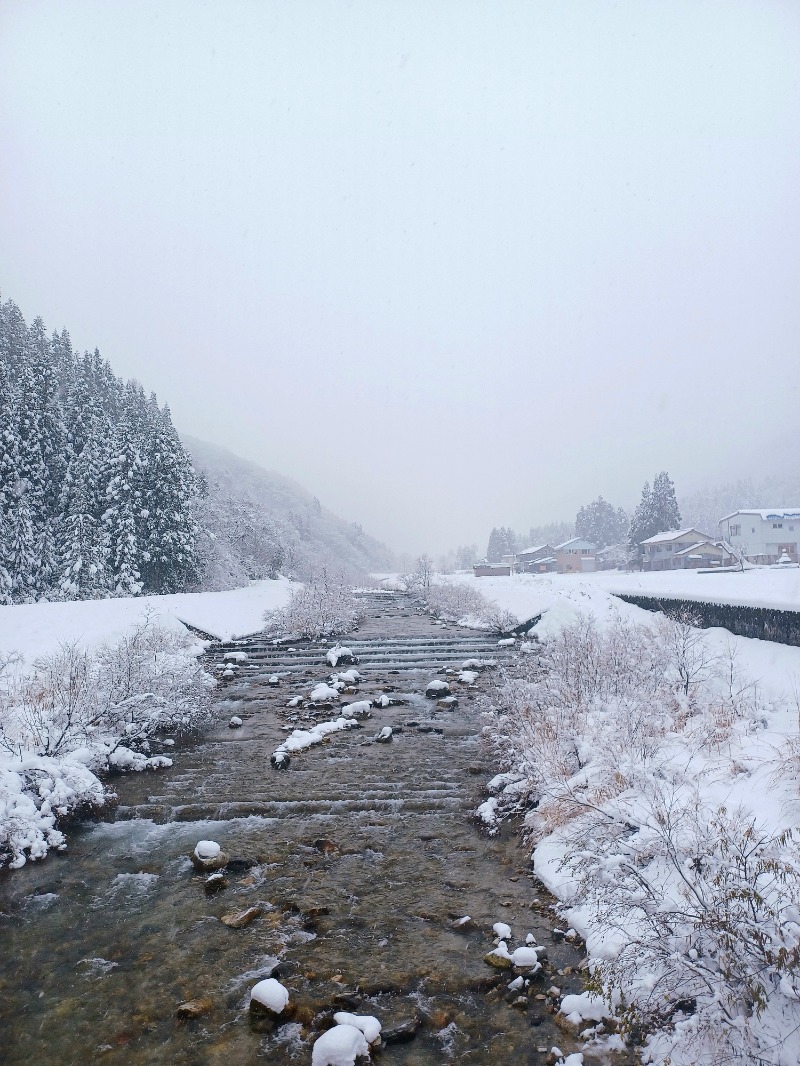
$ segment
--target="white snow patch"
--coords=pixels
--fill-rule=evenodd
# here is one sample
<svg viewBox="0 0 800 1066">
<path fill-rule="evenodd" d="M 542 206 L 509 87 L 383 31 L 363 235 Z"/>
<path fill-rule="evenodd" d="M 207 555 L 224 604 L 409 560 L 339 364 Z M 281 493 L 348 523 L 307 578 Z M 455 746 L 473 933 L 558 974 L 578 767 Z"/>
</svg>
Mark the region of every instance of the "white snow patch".
<svg viewBox="0 0 800 1066">
<path fill-rule="evenodd" d="M 316 1040 L 312 1052 L 312 1066 L 355 1066 L 355 1062 L 358 1057 L 369 1057 L 369 1049 L 365 1036 L 359 1028 L 348 1024 L 335 1025 Z"/>
<path fill-rule="evenodd" d="M 289 1000 L 289 993 L 285 986 L 273 978 L 268 978 L 259 982 L 251 989 L 250 1000 L 259 1003 L 275 1013 L 280 1014 L 286 1006 Z"/>
</svg>

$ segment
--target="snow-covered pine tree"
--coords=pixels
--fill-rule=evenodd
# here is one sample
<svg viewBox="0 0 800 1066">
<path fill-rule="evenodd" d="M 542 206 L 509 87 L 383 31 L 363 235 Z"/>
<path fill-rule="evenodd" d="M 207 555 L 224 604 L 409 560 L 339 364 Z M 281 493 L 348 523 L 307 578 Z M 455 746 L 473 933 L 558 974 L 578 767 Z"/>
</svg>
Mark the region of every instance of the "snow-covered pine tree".
<svg viewBox="0 0 800 1066">
<path fill-rule="evenodd" d="M 596 544 L 599 549 L 625 541 L 629 525 L 628 517 L 622 508 L 616 508 L 599 496 L 596 500 L 580 509 L 576 518 L 575 527 L 576 535 L 584 538 Z"/>
<path fill-rule="evenodd" d="M 502 531 L 493 526 L 489 539 L 487 549 L 487 561 L 491 564 L 499 564 L 502 556 L 505 552 L 505 540 L 503 536 Z"/>
<path fill-rule="evenodd" d="M 141 510 L 141 479 L 144 464 L 130 433 L 130 428 L 123 423 L 111 448 L 104 473 L 107 480 L 106 496 L 108 505 L 101 519 L 102 530 L 101 541 L 108 568 L 110 585 L 113 594 L 121 596 L 136 596 L 142 591 L 140 570 L 141 556 L 137 533 L 137 523 Z"/>
<path fill-rule="evenodd" d="M 681 524 L 681 516 L 678 504 L 674 485 L 666 471 L 662 471 L 654 479 L 652 495 L 653 510 L 656 520 L 660 527 L 656 532 L 679 529 Z"/>
<path fill-rule="evenodd" d="M 654 534 L 654 516 L 652 494 L 649 482 L 645 482 L 640 501 L 633 514 L 628 535 L 629 548 L 638 555 L 641 542 Z"/>
<path fill-rule="evenodd" d="M 681 518 L 677 502 L 674 486 L 665 470 L 655 477 L 652 491 L 649 484 L 645 483 L 641 499 L 634 513 L 629 532 L 629 544 L 632 551 L 639 552 L 639 545 L 645 540 L 661 532 L 679 529 Z"/>
<path fill-rule="evenodd" d="M 30 490 L 28 484 L 21 478 L 15 488 L 8 517 L 9 572 L 12 596 L 16 602 L 25 602 L 35 598 L 37 591 L 36 582 L 39 572 L 38 560 L 36 554 L 33 513 L 30 503 Z"/>
<path fill-rule="evenodd" d="M 172 424 L 169 408 L 159 409 L 155 396 L 151 395 L 146 408 L 145 431 L 140 445 L 147 472 L 142 484 L 141 512 L 142 548 L 141 576 L 146 588 L 163 593 L 175 592 L 199 575 L 196 551 L 198 529 L 191 502 L 198 495 L 199 485 L 191 463 Z"/>
<path fill-rule="evenodd" d="M 76 355 L 66 330 L 48 337 L 39 318 L 28 328 L 18 308 L 10 301 L 0 305 L 0 602 L 11 594 L 15 601 L 53 595 L 82 596 L 125 591 L 174 591 L 195 579 L 198 567 L 193 544 L 198 532 L 191 503 L 198 487 L 188 456 L 172 426 L 168 410 L 160 411 L 155 399 L 148 401 L 139 383 L 119 381 L 98 351 Z M 151 453 L 158 456 L 158 469 L 151 482 L 143 475 Z M 145 491 L 150 493 L 153 508 L 141 503 Z M 153 561 L 149 574 L 142 572 Z"/>
<path fill-rule="evenodd" d="M 101 466 L 98 443 L 89 436 L 80 455 L 71 462 L 62 497 L 63 517 L 58 555 L 59 569 L 59 586 L 61 594 L 68 598 L 87 598 L 102 595 L 108 584 L 105 562 L 105 553 L 99 534 L 99 519 L 106 507 L 101 508 L 98 490 Z"/>
</svg>

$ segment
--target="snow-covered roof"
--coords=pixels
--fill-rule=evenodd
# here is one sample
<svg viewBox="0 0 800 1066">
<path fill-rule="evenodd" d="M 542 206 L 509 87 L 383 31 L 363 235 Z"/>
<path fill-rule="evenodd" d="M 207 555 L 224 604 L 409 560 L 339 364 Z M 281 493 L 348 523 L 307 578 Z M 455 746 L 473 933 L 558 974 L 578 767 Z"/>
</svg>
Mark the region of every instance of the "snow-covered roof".
<svg viewBox="0 0 800 1066">
<path fill-rule="evenodd" d="M 555 546 L 555 550 L 558 551 L 580 546 L 595 550 L 597 546 L 593 543 L 580 537 L 575 537 Z"/>
<path fill-rule="evenodd" d="M 688 555 L 704 547 L 718 547 L 725 551 L 724 547 L 717 542 L 709 540 L 705 540 L 695 543 L 694 543 L 679 551 L 675 552 L 675 556 Z"/>
<path fill-rule="evenodd" d="M 547 543 L 539 546 L 531 547 L 525 549 L 519 552 L 518 555 L 522 556 L 534 554 L 541 551 L 545 549 L 550 549 L 550 547 Z"/>
<path fill-rule="evenodd" d="M 550 556 L 537 559 L 533 561 L 536 563 L 556 563 L 555 557 Z"/>
<path fill-rule="evenodd" d="M 689 534 L 695 534 L 703 541 L 710 541 L 711 539 L 708 535 L 694 528 L 691 527 L 679 530 L 664 531 L 642 541 L 641 544 L 653 544 L 673 541 Z"/>
<path fill-rule="evenodd" d="M 788 508 L 784 507 L 776 508 L 752 509 L 741 509 L 723 517 L 720 521 L 725 521 L 738 515 L 758 515 L 763 521 L 780 520 L 789 520 L 793 519 L 800 520 L 800 507 Z"/>
</svg>

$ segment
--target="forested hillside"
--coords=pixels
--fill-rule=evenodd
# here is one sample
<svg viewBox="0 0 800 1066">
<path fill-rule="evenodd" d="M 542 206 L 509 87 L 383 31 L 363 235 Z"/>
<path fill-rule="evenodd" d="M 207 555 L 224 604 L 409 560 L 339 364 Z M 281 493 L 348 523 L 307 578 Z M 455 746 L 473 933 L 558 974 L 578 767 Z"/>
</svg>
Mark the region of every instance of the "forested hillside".
<svg viewBox="0 0 800 1066">
<path fill-rule="evenodd" d="M 361 529 L 323 509 L 319 501 L 294 483 L 205 442 L 179 439 L 168 410 L 136 382 L 119 379 L 99 352 L 76 354 L 66 330 L 48 335 L 40 317 L 27 326 L 17 306 L 10 301 L 0 306 L 0 603 L 229 588 L 282 572 L 303 577 L 318 565 L 343 565 L 355 571 L 390 566 L 391 553 Z M 202 475 L 195 474 L 193 456 Z"/>
<path fill-rule="evenodd" d="M 197 545 L 204 572 L 203 586 L 213 590 L 236 587 L 251 579 L 273 576 L 278 572 L 303 577 L 320 565 L 344 566 L 355 571 L 391 569 L 393 559 L 389 550 L 354 523 L 348 523 L 323 507 L 318 499 L 291 480 L 238 457 L 222 448 L 184 435 L 183 440 L 207 489 L 207 495 L 197 501 L 196 516 L 202 531 Z"/>
<path fill-rule="evenodd" d="M 175 592 L 198 580 L 197 525 L 191 506 L 199 487 L 190 460 L 173 427 L 169 411 L 135 381 L 122 382 L 98 352 L 75 354 L 66 330 L 48 337 L 40 317 L 28 327 L 13 301 L 0 306 L 0 603 L 43 598 L 69 598 Z"/>
</svg>

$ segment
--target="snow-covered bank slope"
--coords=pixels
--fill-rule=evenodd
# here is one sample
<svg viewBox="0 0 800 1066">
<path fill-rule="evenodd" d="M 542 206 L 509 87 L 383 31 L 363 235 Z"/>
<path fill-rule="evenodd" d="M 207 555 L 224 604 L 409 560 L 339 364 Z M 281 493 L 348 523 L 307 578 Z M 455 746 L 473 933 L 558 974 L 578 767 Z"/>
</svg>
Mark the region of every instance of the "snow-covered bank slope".
<svg viewBox="0 0 800 1066">
<path fill-rule="evenodd" d="M 554 634 L 564 625 L 572 623 L 582 614 L 590 615 L 599 621 L 620 617 L 646 622 L 650 613 L 616 598 L 615 592 L 645 593 L 649 588 L 654 595 L 668 595 L 664 587 L 655 592 L 655 586 L 646 584 L 640 587 L 624 582 L 658 578 L 680 577 L 679 574 L 655 574 L 637 575 L 600 573 L 580 576 L 564 575 L 515 575 L 511 577 L 475 578 L 470 575 L 455 575 L 442 579 L 469 584 L 501 607 L 510 611 L 523 621 L 542 614 L 542 619 L 534 631 L 541 639 Z M 719 654 L 730 644 L 736 648 L 741 667 L 762 686 L 779 695 L 790 693 L 795 685 L 800 686 L 800 648 L 770 642 L 735 636 L 722 629 L 710 629 L 705 632 Z M 773 593 L 776 602 L 779 596 L 777 579 L 788 576 L 781 571 L 776 577 Z M 773 571 L 752 571 L 770 580 Z M 791 578 L 782 591 L 788 597 L 791 587 Z M 709 581 L 720 581 L 723 575 L 716 575 Z"/>
<path fill-rule="evenodd" d="M 58 822 L 76 810 L 103 807 L 107 794 L 99 776 L 106 770 L 154 770 L 172 763 L 168 756 L 175 734 L 201 725 L 209 713 L 211 681 L 195 658 L 204 645 L 190 636 L 181 621 L 224 639 L 260 630 L 265 610 L 283 607 L 297 585 L 282 579 L 256 582 L 244 588 L 223 592 L 37 604 L 0 607 L 0 667 L 12 652 L 21 657 L 0 674 L 0 866 L 21 867 L 29 858 L 43 858 L 49 850 L 66 846 Z"/>
<path fill-rule="evenodd" d="M 764 567 L 741 571 L 730 571 L 705 573 L 695 570 L 681 570 L 645 573 L 628 573 L 608 571 L 582 575 L 580 579 L 614 594 L 646 595 L 670 597 L 732 605 L 800 611 L 800 567 Z M 567 582 L 571 581 L 570 575 L 553 575 L 556 580 Z"/>
<path fill-rule="evenodd" d="M 245 587 L 222 592 L 194 593 L 81 601 L 0 606 L 0 653 L 18 652 L 28 665 L 38 656 L 52 652 L 65 642 L 76 641 L 83 647 L 90 649 L 105 641 L 114 641 L 131 630 L 148 612 L 157 625 L 176 631 L 183 631 L 182 621 L 224 640 L 258 631 L 262 628 L 264 612 L 285 606 L 297 584 L 282 578 L 253 582 Z"/>
<path fill-rule="evenodd" d="M 515 575 L 511 577 L 489 577 L 476 579 L 471 575 L 461 574 L 447 579 L 469 582 L 490 598 L 498 598 L 510 609 L 515 610 L 512 604 L 519 604 L 521 617 L 535 598 L 537 589 L 558 589 L 568 594 L 576 586 L 584 590 L 595 588 L 606 593 L 678 598 L 705 602 L 800 611 L 800 568 L 763 567 L 737 572 L 702 573 L 695 570 L 683 570 L 643 573 L 604 571 L 582 575 Z"/>
<path fill-rule="evenodd" d="M 800 844 L 795 829 L 800 802 L 799 648 L 733 636 L 722 629 L 700 630 L 617 600 L 590 578 L 522 577 L 478 580 L 482 592 L 525 618 L 543 614 L 534 631 L 542 643 L 530 646 L 487 699 L 486 736 L 503 770 L 491 785 L 494 794 L 477 812 L 491 828 L 504 813 L 524 812 L 538 877 L 561 899 L 568 921 L 584 937 L 595 984 L 606 998 L 569 997 L 561 1009 L 577 1032 L 591 1031 L 592 1023 L 624 1000 L 623 1031 L 650 1033 L 643 1061 L 674 1066 L 706 1066 L 729 1061 L 787 1066 L 800 1061 Z"/>
</svg>

